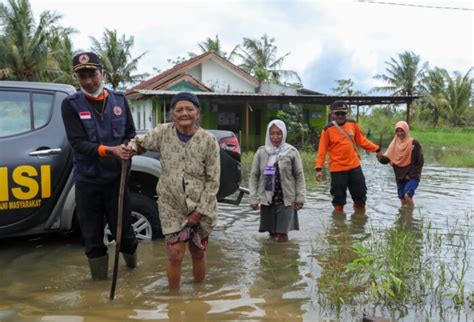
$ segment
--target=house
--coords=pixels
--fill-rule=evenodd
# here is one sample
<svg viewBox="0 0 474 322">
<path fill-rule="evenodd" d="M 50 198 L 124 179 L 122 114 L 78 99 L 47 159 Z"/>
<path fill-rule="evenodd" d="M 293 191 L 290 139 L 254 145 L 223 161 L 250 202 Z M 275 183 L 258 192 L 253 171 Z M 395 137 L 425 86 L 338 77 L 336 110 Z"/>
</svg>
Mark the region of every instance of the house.
<svg viewBox="0 0 474 322">
<path fill-rule="evenodd" d="M 326 105 L 309 100 L 301 101 L 301 97 L 314 96 L 322 96 L 322 94 L 304 89 L 300 90 L 278 84 L 260 83 L 253 76 L 234 64 L 212 52 L 208 52 L 192 58 L 169 69 L 127 90 L 126 95 L 129 100 L 137 129 L 149 129 L 160 123 L 170 121 L 169 114 L 171 97 L 179 91 L 189 91 L 195 93 L 199 98 L 202 104 L 201 113 L 201 124 L 204 128 L 228 130 L 232 131 L 238 135 L 242 145 L 246 148 L 254 148 L 264 143 L 266 125 L 270 120 L 276 118 L 278 110 L 288 110 L 291 103 L 297 106 L 301 113 L 302 121 L 320 130 L 327 120 Z"/>
<path fill-rule="evenodd" d="M 208 52 L 192 58 L 173 67 L 127 90 L 125 94 L 129 100 L 136 127 L 141 130 L 150 129 L 159 123 L 170 122 L 170 101 L 175 94 L 182 91 L 191 91 L 199 97 L 201 104 L 201 127 L 208 129 L 230 130 L 237 134 L 243 148 L 252 149 L 264 144 L 266 127 L 269 121 L 277 117 L 278 111 L 282 110 L 288 112 L 290 108 L 296 106 L 302 124 L 306 124 L 315 133 L 319 133 L 328 120 L 328 107 L 333 101 L 343 99 L 351 105 L 357 106 L 357 119 L 359 106 L 381 104 L 407 104 L 407 116 L 409 112 L 409 104 L 417 97 L 408 96 L 330 96 L 306 89 L 297 89 L 279 84 L 267 83 L 259 83 L 253 76 L 234 64 L 212 52 Z M 293 132 L 288 134 L 294 138 L 302 134 Z"/>
</svg>

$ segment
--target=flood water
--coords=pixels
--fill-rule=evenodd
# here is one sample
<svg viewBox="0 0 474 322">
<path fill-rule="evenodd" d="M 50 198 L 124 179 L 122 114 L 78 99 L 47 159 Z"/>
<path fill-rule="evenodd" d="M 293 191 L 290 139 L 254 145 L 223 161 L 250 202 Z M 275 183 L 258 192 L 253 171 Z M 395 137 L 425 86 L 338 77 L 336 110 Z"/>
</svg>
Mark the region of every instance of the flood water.
<svg viewBox="0 0 474 322">
<path fill-rule="evenodd" d="M 355 241 L 365 239 L 371 232 L 371 226 L 389 230 L 400 222 L 399 202 L 395 194 L 395 185 L 391 168 L 379 165 L 372 156 L 364 156 L 363 167 L 369 189 L 366 216 L 352 215 L 352 203 L 349 197 L 345 216 L 333 216 L 327 179 L 309 190 L 305 207 L 299 214 L 300 231 L 289 232 L 290 242 L 281 245 L 258 232 L 259 212 L 251 211 L 245 198 L 241 206 L 220 205 L 219 224 L 211 237 L 207 254 L 208 272 L 205 283 L 198 285 L 193 284 L 190 259 L 187 251 L 183 267 L 180 291 L 170 292 L 167 288 L 165 247 L 163 239 L 139 244 L 139 268 L 128 270 L 121 261 L 115 301 L 109 301 L 110 281 L 91 282 L 83 248 L 76 237 L 47 236 L 0 241 L 0 321 L 55 321 L 59 322 L 112 321 L 222 321 L 227 320 L 262 321 L 361 321 L 364 314 L 381 316 L 399 321 L 474 321 L 474 312 L 468 303 L 456 308 L 449 300 L 444 308 L 434 307 L 420 311 L 408 306 L 402 312 L 369 303 L 355 306 L 345 305 L 336 308 L 327 301 L 317 279 L 329 268 L 325 264 L 332 255 L 330 245 L 323 243 L 344 233 Z M 416 208 L 410 218 L 412 226 L 424 218 L 442 235 L 450 233 L 448 222 L 458 221 L 458 226 L 468 231 L 474 203 L 474 169 L 450 169 L 428 164 L 423 170 L 423 178 L 415 196 Z M 464 282 L 466 296 L 474 291 L 474 267 L 468 267 Z M 474 255 L 472 236 L 468 236 L 467 256 L 472 259 Z M 450 245 L 443 245 L 448 255 Z M 109 274 L 111 276 L 112 257 L 110 259 Z M 112 247 L 109 252 L 111 257 L 114 253 Z"/>
</svg>

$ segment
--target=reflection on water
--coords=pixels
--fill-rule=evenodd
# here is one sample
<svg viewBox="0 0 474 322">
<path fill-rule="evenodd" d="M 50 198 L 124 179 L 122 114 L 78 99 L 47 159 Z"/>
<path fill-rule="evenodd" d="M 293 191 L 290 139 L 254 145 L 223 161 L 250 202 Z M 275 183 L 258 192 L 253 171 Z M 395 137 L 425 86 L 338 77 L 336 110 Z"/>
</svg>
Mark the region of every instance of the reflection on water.
<svg viewBox="0 0 474 322">
<path fill-rule="evenodd" d="M 474 321 L 474 313 L 465 304 L 458 310 L 449 302 L 444 308 L 434 307 L 418 312 L 408 305 L 403 311 L 374 309 L 374 303 L 350 305 L 350 298 L 344 298 L 349 275 L 330 287 L 324 285 L 334 271 L 343 271 L 344 265 L 354 258 L 351 248 L 354 243 L 367 243 L 375 237 L 388 240 L 389 235 L 402 230 L 412 233 L 413 239 L 413 255 L 419 262 L 428 260 L 419 254 L 428 248 L 423 236 L 423 223 L 429 222 L 442 237 L 452 233 L 445 221 L 458 219 L 458 227 L 469 230 L 474 198 L 474 169 L 451 169 L 429 166 L 425 167 L 421 184 L 415 196 L 416 208 L 412 213 L 400 210 L 392 169 L 380 166 L 372 156 L 363 160 L 368 189 L 368 206 L 365 214 L 352 213 L 350 201 L 344 215 L 332 215 L 328 180 L 310 189 L 306 206 L 300 213 L 300 231 L 290 231 L 290 242 L 282 244 L 269 239 L 267 234 L 258 233 L 259 214 L 248 207 L 248 201 L 244 199 L 242 206 L 220 205 L 220 221 L 210 240 L 208 251 L 208 272 L 206 280 L 202 285 L 193 285 L 190 258 L 186 256 L 183 265 L 181 290 L 172 292 L 167 290 L 165 245 L 162 240 L 141 243 L 139 247 L 139 268 L 129 271 L 121 261 L 115 301 L 109 301 L 110 281 L 92 282 L 80 242 L 72 237 L 45 236 L 33 239 L 0 240 L 0 321 L 94 321 L 194 321 L 251 320 L 311 321 L 330 320 L 350 321 L 361 319 L 364 313 L 406 321 L 427 320 Z M 463 281 L 466 297 L 473 290 L 474 270 L 470 266 Z M 454 256 L 447 242 L 443 247 L 442 256 Z M 329 296 L 340 296 L 342 300 L 336 309 Z M 473 257 L 472 236 L 469 237 L 468 257 Z"/>
<path fill-rule="evenodd" d="M 302 321 L 303 313 L 301 307 L 301 300 L 298 296 L 298 290 L 303 288 L 298 284 L 301 279 L 299 268 L 299 244 L 290 240 L 283 248 L 281 243 L 278 243 L 273 240 L 266 240 L 261 243 L 260 250 L 260 258 L 257 277 L 254 283 L 248 291 L 254 297 L 261 297 L 264 301 L 260 306 L 264 313 L 263 317 L 271 320 Z"/>
</svg>

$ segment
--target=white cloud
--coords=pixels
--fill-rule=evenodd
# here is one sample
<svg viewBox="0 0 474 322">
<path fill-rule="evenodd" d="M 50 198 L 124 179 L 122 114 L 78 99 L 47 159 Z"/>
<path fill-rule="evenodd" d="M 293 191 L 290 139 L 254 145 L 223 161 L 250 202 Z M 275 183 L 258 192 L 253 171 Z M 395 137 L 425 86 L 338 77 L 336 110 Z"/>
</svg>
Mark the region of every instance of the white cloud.
<svg viewBox="0 0 474 322">
<path fill-rule="evenodd" d="M 100 38 L 105 28 L 117 30 L 119 34 L 135 37 L 134 55 L 149 51 L 139 64 L 139 72 L 152 72 L 152 66 L 164 69 L 170 67 L 167 60 L 186 55 L 190 51 L 198 52 L 197 43 L 217 34 L 228 52 L 245 37 L 258 38 L 265 33 L 275 38 L 279 56 L 291 51 L 282 68 L 296 70 L 301 76 L 306 87 L 315 90 L 326 91 L 334 86 L 336 79 L 353 78 L 358 89 L 367 90 L 375 84 L 372 76 L 385 70 L 385 61 L 404 51 L 413 51 L 432 66 L 444 67 L 450 71 L 458 70 L 464 73 L 474 65 L 474 11 L 468 11 L 375 4 L 355 1 L 178 1 L 171 2 L 159 1 L 91 1 L 87 0 L 66 2 L 56 1 L 30 0 L 35 14 L 45 10 L 54 10 L 64 16 L 61 22 L 64 26 L 71 26 L 79 31 L 73 38 L 75 48 L 89 49 L 90 43 L 89 36 Z M 451 2 L 430 0 L 393 0 L 397 2 L 430 6 L 444 6 L 474 8 L 472 1 Z"/>
</svg>

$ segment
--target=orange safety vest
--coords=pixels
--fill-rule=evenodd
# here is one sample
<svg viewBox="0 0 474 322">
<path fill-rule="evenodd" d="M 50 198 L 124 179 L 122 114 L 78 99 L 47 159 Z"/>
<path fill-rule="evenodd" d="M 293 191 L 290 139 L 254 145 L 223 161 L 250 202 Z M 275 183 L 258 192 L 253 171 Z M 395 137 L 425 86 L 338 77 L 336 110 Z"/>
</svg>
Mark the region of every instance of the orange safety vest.
<svg viewBox="0 0 474 322">
<path fill-rule="evenodd" d="M 348 140 L 334 124 L 330 123 L 325 126 L 321 133 L 317 157 L 315 161 L 315 169 L 322 169 L 326 158 L 326 154 L 329 153 L 329 168 L 330 172 L 335 172 L 351 170 L 360 166 L 360 161 L 359 156 L 352 142 Z M 343 125 L 339 125 L 353 141 L 358 146 L 369 152 L 376 152 L 380 147 L 367 139 L 354 120 L 347 119 Z"/>
</svg>

